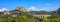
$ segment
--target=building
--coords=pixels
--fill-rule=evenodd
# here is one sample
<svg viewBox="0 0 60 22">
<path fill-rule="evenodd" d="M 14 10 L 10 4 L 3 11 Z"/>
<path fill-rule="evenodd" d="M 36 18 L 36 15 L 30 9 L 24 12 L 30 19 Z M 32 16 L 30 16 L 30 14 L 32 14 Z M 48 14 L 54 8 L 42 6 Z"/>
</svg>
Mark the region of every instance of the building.
<svg viewBox="0 0 60 22">
<path fill-rule="evenodd" d="M 23 8 L 24 7 L 19 7 L 19 5 L 16 9 L 11 11 L 12 12 L 6 12 L 5 10 L 4 15 L 8 15 L 7 14 L 11 16 L 11 17 L 15 17 L 19 16 L 20 12 L 26 12 L 28 11 Z"/>
</svg>

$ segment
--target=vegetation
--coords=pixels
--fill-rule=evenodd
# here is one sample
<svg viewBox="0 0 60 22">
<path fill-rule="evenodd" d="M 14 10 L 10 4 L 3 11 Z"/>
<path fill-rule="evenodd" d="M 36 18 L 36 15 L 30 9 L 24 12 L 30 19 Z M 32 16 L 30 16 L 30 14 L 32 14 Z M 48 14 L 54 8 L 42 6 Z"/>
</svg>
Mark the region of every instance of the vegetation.
<svg viewBox="0 0 60 22">
<path fill-rule="evenodd" d="M 41 14 L 50 14 L 51 16 L 52 17 L 42 19 L 42 22 L 60 22 L 60 8 L 59 8 L 55 11 L 48 11 L 50 12 L 44 11 L 30 11 L 30 13 L 38 15 L 37 14 L 43 15 Z M 38 18 L 38 20 L 39 20 L 39 19 Z M 41 19 L 40 20 L 41 22 Z"/>
<path fill-rule="evenodd" d="M 0 12 L 0 22 L 60 22 L 60 9 L 59 7 L 56 14 L 56 11 L 46 12 L 48 11 L 32 11 L 28 12 L 27 10 L 27 13 L 25 9 L 21 10 L 19 10 L 23 8 L 21 7 L 18 8 L 20 9 L 16 9 L 8 12 L 11 14 L 6 14 L 5 16 L 3 12 Z M 32 14 L 51 14 L 51 17 L 47 18 L 44 18 L 42 19 L 32 16 Z M 16 15 L 18 16 L 16 17 L 11 17 L 15 15 Z M 24 12 L 23 13 L 23 11 L 24 11 Z M 18 12 L 19 12 L 19 13 L 18 14 Z"/>
<path fill-rule="evenodd" d="M 5 14 L 4 13 L 2 14 L 3 16 L 0 17 L 0 22 L 38 22 L 36 21 L 38 20 L 33 18 L 31 13 L 27 12 L 20 11 L 20 9 L 24 10 L 26 10 L 20 7 L 21 8 L 17 10 L 17 9 L 10 11 L 9 12 L 10 14 L 3 15 Z M 17 17 L 13 17 L 16 13 Z M 19 13 L 18 14 L 18 12 L 19 12 Z"/>
</svg>

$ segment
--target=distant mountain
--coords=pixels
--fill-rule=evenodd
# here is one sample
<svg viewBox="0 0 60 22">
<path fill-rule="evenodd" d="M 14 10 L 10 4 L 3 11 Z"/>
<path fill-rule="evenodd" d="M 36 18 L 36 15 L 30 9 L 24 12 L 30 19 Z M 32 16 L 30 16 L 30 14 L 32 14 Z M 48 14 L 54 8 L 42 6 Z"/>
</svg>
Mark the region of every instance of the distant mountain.
<svg viewBox="0 0 60 22">
<path fill-rule="evenodd" d="M 49 14 L 49 12 L 45 11 L 30 11 L 30 13 L 35 14 Z"/>
<path fill-rule="evenodd" d="M 46 11 L 30 11 L 30 13 L 35 14 L 52 14 L 57 12 L 55 11 L 48 11 L 50 12 Z"/>
</svg>

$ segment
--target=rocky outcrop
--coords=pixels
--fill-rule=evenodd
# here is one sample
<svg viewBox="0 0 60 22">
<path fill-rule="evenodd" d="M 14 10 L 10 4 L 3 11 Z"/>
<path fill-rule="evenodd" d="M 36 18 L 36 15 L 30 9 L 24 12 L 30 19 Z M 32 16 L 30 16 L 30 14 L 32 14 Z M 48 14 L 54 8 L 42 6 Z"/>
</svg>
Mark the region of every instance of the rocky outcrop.
<svg viewBox="0 0 60 22">
<path fill-rule="evenodd" d="M 13 17 L 15 17 L 20 16 L 18 15 L 22 12 L 26 13 L 28 11 L 22 7 L 18 6 L 16 9 L 9 12 L 4 12 L 4 15 L 8 14 L 9 15 Z"/>
</svg>

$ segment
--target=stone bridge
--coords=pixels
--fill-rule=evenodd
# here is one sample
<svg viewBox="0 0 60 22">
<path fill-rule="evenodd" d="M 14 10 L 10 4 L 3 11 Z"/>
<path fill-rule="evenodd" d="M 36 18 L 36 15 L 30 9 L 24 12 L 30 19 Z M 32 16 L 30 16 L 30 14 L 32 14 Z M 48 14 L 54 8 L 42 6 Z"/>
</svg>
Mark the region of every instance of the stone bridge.
<svg viewBox="0 0 60 22">
<path fill-rule="evenodd" d="M 46 18 L 52 16 L 50 15 L 32 15 L 39 18 Z"/>
</svg>

